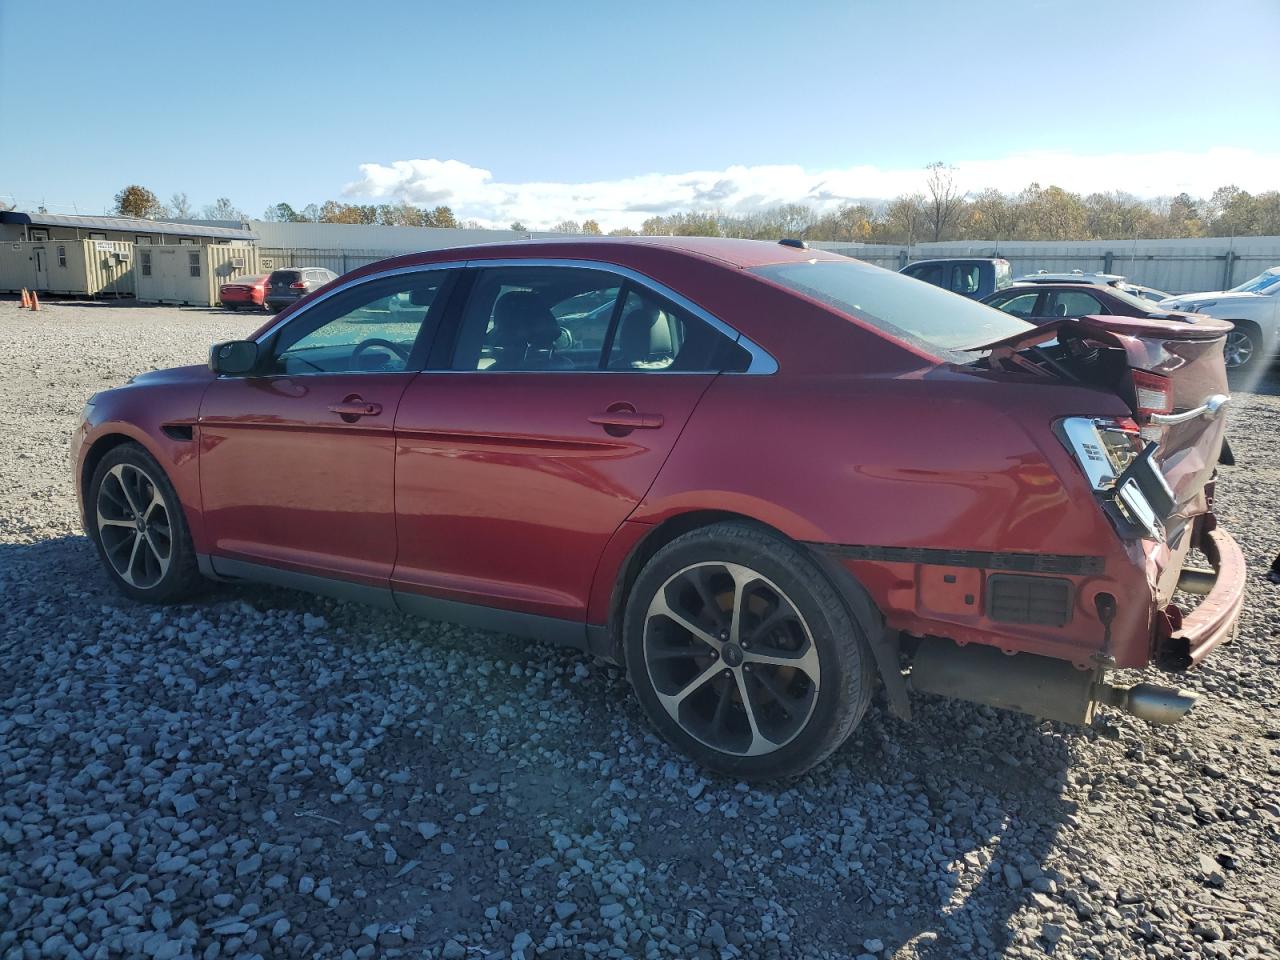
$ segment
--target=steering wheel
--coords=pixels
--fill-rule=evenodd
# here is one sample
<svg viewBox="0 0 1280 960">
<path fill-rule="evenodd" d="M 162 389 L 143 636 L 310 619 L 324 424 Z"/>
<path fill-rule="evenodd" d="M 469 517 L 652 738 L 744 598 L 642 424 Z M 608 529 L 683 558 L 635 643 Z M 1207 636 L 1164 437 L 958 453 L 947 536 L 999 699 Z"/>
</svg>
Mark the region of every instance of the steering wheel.
<svg viewBox="0 0 1280 960">
<path fill-rule="evenodd" d="M 560 326 L 559 331 L 555 340 L 552 345 L 553 350 L 560 351 L 571 349 L 578 345 L 571 330 L 565 326 Z"/>
<path fill-rule="evenodd" d="M 382 348 L 390 351 L 403 361 L 407 362 L 411 351 L 409 347 L 381 338 L 371 338 L 361 342 L 354 347 L 352 354 L 352 361 L 356 360 L 367 350 L 374 348 Z"/>
</svg>

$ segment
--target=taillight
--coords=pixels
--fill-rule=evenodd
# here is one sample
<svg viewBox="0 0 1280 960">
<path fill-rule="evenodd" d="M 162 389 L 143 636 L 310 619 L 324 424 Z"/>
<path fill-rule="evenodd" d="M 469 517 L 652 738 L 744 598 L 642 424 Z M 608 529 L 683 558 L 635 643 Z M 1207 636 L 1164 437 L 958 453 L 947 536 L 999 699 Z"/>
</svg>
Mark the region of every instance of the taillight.
<svg viewBox="0 0 1280 960">
<path fill-rule="evenodd" d="M 1136 422 L 1130 418 L 1100 418 L 1072 417 L 1060 421 L 1061 433 L 1066 444 L 1073 454 L 1095 490 L 1100 491 L 1110 489 L 1116 480 L 1142 452 L 1147 445 Z"/>
<path fill-rule="evenodd" d="M 1148 423 L 1151 414 L 1167 414 L 1173 411 L 1173 399 L 1172 382 L 1168 377 L 1141 370 L 1130 370 L 1133 389 L 1135 414 L 1141 426 L 1141 435 L 1148 440 L 1160 442 L 1164 435 L 1164 428 Z"/>
<path fill-rule="evenodd" d="M 1073 417 L 1060 420 L 1056 425 L 1060 438 L 1073 455 L 1118 531 L 1124 536 L 1135 536 L 1159 540 L 1164 536 L 1162 524 L 1174 508 L 1174 496 L 1153 458 L 1158 446 L 1144 438 L 1144 432 L 1133 419 Z"/>
<path fill-rule="evenodd" d="M 301 290 L 305 289 L 305 283 L 301 281 L 297 281 L 290 284 L 290 289 Z"/>
</svg>

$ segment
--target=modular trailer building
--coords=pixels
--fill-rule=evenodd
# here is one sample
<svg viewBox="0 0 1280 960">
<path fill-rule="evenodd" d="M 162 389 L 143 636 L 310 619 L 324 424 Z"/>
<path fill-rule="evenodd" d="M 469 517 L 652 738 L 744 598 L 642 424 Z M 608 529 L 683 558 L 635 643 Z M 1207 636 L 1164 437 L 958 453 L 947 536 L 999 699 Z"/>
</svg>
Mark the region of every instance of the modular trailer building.
<svg viewBox="0 0 1280 960">
<path fill-rule="evenodd" d="M 138 249 L 162 249 L 201 250 L 234 244 L 250 245 L 257 235 L 245 228 L 146 220 L 138 218 L 78 216 L 4 211 L 0 213 L 0 292 L 16 292 L 24 288 L 44 293 L 80 296 L 133 296 L 137 290 L 135 267 Z M 239 255 L 201 257 L 201 266 L 219 267 Z M 211 297 L 203 292 L 195 302 L 216 302 L 216 286 Z"/>
<path fill-rule="evenodd" d="M 246 245 L 205 244 L 201 246 L 139 245 L 134 248 L 135 264 L 133 277 L 138 301 L 209 306 L 219 303 L 219 288 L 223 283 L 260 272 L 257 248 Z"/>
</svg>

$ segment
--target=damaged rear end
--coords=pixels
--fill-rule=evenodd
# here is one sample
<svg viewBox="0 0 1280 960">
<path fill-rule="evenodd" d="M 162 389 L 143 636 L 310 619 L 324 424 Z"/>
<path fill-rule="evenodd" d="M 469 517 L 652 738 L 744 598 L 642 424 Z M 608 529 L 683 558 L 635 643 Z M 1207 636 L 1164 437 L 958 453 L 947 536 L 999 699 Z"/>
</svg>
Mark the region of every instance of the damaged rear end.
<svg viewBox="0 0 1280 960">
<path fill-rule="evenodd" d="M 1174 722 L 1187 712 L 1194 699 L 1178 690 L 1150 684 L 1121 689 L 1106 683 L 1105 672 L 1111 668 L 1155 666 L 1177 674 L 1203 661 L 1217 645 L 1231 638 L 1243 600 L 1244 563 L 1236 542 L 1219 527 L 1212 511 L 1215 470 L 1222 455 L 1229 399 L 1223 348 L 1231 324 L 1205 316 L 1181 321 L 1107 316 L 1060 320 L 978 348 L 985 353 L 972 366 L 989 375 L 1062 382 L 1105 391 L 1123 400 L 1130 414 L 1098 416 L 1089 410 L 1069 411 L 1050 426 L 1084 477 L 1098 510 L 1104 513 L 1133 571 L 1140 571 L 1149 595 L 1145 635 L 1111 636 L 1118 606 L 1143 602 L 1143 598 L 1098 592 L 1092 601 L 1105 639 L 1084 665 L 1030 654 L 1007 657 L 996 647 L 978 650 L 936 638 L 924 638 L 913 659 L 912 685 L 920 689 L 1073 722 L 1088 722 L 1097 703 L 1112 705 L 1156 723 Z M 1179 589 L 1203 597 L 1189 613 L 1174 600 Z M 1048 595 L 1017 598 L 1028 604 L 1052 602 Z"/>
</svg>

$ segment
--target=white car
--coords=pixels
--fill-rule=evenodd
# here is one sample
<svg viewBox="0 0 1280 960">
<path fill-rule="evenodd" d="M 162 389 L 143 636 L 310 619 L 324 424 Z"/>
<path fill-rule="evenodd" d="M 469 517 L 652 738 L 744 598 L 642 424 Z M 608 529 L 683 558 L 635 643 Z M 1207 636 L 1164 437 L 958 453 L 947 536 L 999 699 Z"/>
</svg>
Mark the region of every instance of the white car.
<svg viewBox="0 0 1280 960">
<path fill-rule="evenodd" d="M 1071 282 L 1114 287 L 1135 296 L 1155 302 L 1161 301 L 1169 297 L 1168 293 L 1128 281 L 1125 276 L 1098 272 L 1087 273 L 1077 269 L 1069 272 L 1057 273 L 1044 270 L 1022 277 L 1016 278 L 1015 283 L 1032 283 L 1037 282 L 1054 283 Z"/>
<path fill-rule="evenodd" d="M 1160 302 L 1159 306 L 1172 310 L 1205 314 L 1235 323 L 1235 330 L 1226 336 L 1225 355 L 1228 369 L 1239 372 L 1265 363 L 1280 350 L 1280 266 L 1276 266 L 1228 291 L 1197 293 L 1171 297 Z"/>
</svg>

